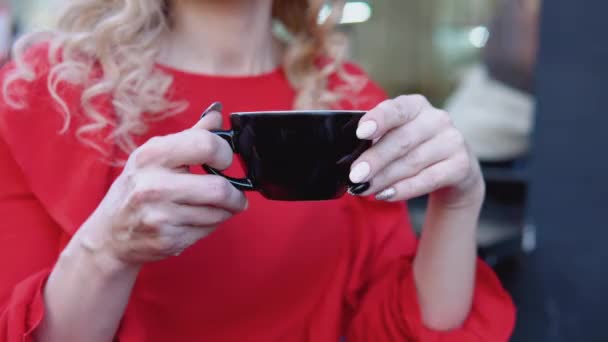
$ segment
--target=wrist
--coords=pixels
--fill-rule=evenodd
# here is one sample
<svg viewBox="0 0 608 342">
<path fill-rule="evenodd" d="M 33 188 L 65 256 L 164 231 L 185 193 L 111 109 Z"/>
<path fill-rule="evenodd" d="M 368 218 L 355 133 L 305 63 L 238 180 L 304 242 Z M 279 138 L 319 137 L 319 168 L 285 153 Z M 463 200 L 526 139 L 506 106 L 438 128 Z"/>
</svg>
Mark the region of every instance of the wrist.
<svg viewBox="0 0 608 342">
<path fill-rule="evenodd" d="M 117 281 L 133 281 L 137 278 L 140 268 L 120 262 L 112 256 L 108 254 L 103 250 L 98 250 L 92 251 L 83 245 L 77 233 L 62 252 L 55 267 L 53 273 L 64 274 L 78 274 L 81 279 L 87 279 L 88 285 L 114 283 Z"/>
<path fill-rule="evenodd" d="M 100 274 L 111 277 L 116 275 L 130 273 L 138 273 L 141 267 L 139 264 L 129 263 L 122 260 L 117 256 L 108 244 L 99 245 L 92 241 L 90 237 L 81 237 L 78 243 L 80 247 Z"/>
<path fill-rule="evenodd" d="M 465 188 L 459 187 L 451 187 L 440 190 L 430 194 L 430 202 L 447 209 L 456 210 L 468 209 L 469 210 L 480 210 L 485 198 L 485 184 L 482 178 L 480 176 L 479 179 Z"/>
<path fill-rule="evenodd" d="M 470 210 L 480 210 L 485 198 L 485 182 L 479 165 L 474 159 L 473 161 L 468 176 L 466 177 L 457 184 L 439 190 L 431 194 L 430 197 L 431 202 L 448 209 L 459 210 L 465 209 Z"/>
<path fill-rule="evenodd" d="M 121 259 L 114 250 L 110 241 L 111 238 L 108 232 L 110 229 L 109 220 L 105 220 L 96 213 L 94 213 L 74 236 L 68 247 L 78 251 L 79 254 L 93 267 L 101 274 L 107 276 L 112 276 L 125 273 L 138 273 L 141 265 L 127 262 Z"/>
<path fill-rule="evenodd" d="M 454 189 L 444 189 L 430 195 L 428 209 L 424 229 L 434 231 L 444 231 L 446 227 L 458 227 L 457 231 L 461 234 L 464 232 L 469 232 L 471 237 L 475 237 L 477 229 L 479 217 L 481 212 L 485 194 L 485 184 L 481 179 L 479 183 L 470 188 L 465 192 Z"/>
</svg>

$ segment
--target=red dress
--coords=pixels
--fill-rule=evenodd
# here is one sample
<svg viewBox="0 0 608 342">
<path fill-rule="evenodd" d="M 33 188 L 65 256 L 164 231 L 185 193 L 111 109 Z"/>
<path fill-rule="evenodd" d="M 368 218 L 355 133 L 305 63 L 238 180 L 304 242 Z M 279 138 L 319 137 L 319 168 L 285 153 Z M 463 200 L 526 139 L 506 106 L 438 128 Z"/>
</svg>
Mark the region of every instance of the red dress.
<svg viewBox="0 0 608 342">
<path fill-rule="evenodd" d="M 512 302 L 490 268 L 478 262 L 473 309 L 461 329 L 448 332 L 438 332 L 425 328 L 421 320 L 412 273 L 412 260 L 416 250 L 416 238 L 411 228 L 405 203 L 390 204 L 348 195 L 338 200 L 321 202 L 279 202 L 266 200 L 256 193 L 248 193 L 250 209 L 222 225 L 218 231 L 187 250 L 180 256 L 144 266 L 138 278 L 116 337 L 116 341 L 175 341 L 244 342 L 295 341 L 336 342 L 345 336 L 349 342 L 368 341 L 507 341 L 513 329 L 515 312 Z M 47 66 L 46 49 L 39 48 L 30 53 L 38 79 L 18 89 L 29 104 L 27 109 L 13 110 L 2 102 L 0 123 L 0 342 L 32 341 L 31 332 L 40 323 L 45 311 L 41 290 L 60 252 L 73 234 L 98 204 L 121 169 L 102 161 L 99 154 L 77 140 L 73 131 L 58 135 L 63 120 L 46 87 Z M 226 115 L 235 111 L 290 109 L 295 96 L 282 70 L 251 77 L 226 77 L 192 74 L 165 68 L 174 77 L 173 96 L 190 102 L 189 110 L 151 125 L 150 130 L 137 141 L 141 143 L 150 137 L 185 130 L 196 122 L 202 110 L 213 101 L 223 101 Z M 385 94 L 370 81 L 365 88 L 353 96 L 344 107 L 368 109 L 385 98 Z M 62 90 L 73 110 L 78 111 L 79 91 L 66 86 Z M 240 175 L 239 166 L 235 164 L 228 173 Z M 112 115 L 111 107 L 100 102 L 107 115 Z M 75 118 L 72 125 L 80 125 L 82 119 Z M 364 76 L 354 65 L 348 68 Z"/>
</svg>

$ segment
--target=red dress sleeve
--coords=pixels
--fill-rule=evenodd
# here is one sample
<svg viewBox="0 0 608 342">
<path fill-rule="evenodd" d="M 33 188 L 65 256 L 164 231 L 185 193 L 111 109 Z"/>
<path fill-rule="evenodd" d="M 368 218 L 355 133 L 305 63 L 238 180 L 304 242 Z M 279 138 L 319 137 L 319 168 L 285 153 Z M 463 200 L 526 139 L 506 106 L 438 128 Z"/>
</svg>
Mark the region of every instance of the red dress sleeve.
<svg viewBox="0 0 608 342">
<path fill-rule="evenodd" d="M 409 221 L 405 204 L 381 203 L 367 198 L 356 203 L 353 214 L 358 218 L 355 230 L 357 238 L 356 251 L 353 255 L 354 265 L 348 291 L 347 302 L 353 312 L 347 330 L 347 342 L 380 341 L 469 342 L 507 342 L 514 328 L 515 310 L 512 301 L 491 269 L 483 261 L 478 260 L 472 309 L 464 324 L 460 328 L 447 332 L 435 331 L 424 326 L 419 309 L 417 292 L 413 278 L 412 263 L 416 252 L 417 242 Z"/>
<path fill-rule="evenodd" d="M 48 62 L 48 50 L 45 45 L 33 47 L 27 54 L 27 60 L 34 70 L 37 78 L 30 82 L 20 81 L 8 90 L 27 105 L 22 109 L 15 109 L 7 104 L 4 97 L 0 93 L 0 218 L 0 315 L 0 342 L 32 341 L 31 333 L 43 318 L 44 310 L 42 288 L 62 248 L 76 230 L 95 208 L 107 190 L 111 175 L 110 166 L 104 163 L 98 155 L 90 151 L 80 143 L 72 130 L 60 135 L 63 119 L 47 88 Z M 4 80 L 15 65 L 10 63 L 0 70 L 0 83 Z"/>
<path fill-rule="evenodd" d="M 413 280 L 412 264 L 417 248 L 417 239 L 410 224 L 406 203 L 386 203 L 373 200 L 354 198 L 352 206 L 352 211 L 354 218 L 354 248 L 351 275 L 346 301 L 350 311 L 347 335 L 347 342 L 388 341 L 459 342 L 499 342 L 508 341 L 515 325 L 515 309 L 511 299 L 491 269 L 481 260 L 477 261 L 475 288 L 472 309 L 465 323 L 458 329 L 447 332 L 434 331 L 425 327 L 419 310 L 417 291 Z M 386 93 L 375 83 L 368 78 L 363 70 L 353 64 L 346 64 L 346 71 L 364 81 L 361 88 L 354 94 L 344 99 L 342 105 L 346 109 L 359 109 L 368 110 L 387 98 Z"/>
<path fill-rule="evenodd" d="M 25 182 L 4 141 L 0 139 L 0 210 L 0 261 L 1 265 L 0 282 L 0 340 L 10 342 L 32 341 L 30 334 L 42 319 L 44 308 L 41 290 L 57 255 L 59 243 L 59 229 L 32 195 Z"/>
</svg>

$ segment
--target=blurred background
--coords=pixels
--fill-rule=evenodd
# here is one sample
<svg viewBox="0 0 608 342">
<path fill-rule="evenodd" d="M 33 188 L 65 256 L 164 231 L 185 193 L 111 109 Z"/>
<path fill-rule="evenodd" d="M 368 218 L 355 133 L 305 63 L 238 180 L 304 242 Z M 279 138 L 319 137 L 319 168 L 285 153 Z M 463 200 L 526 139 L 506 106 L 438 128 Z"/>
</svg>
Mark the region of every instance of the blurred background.
<svg viewBox="0 0 608 342">
<path fill-rule="evenodd" d="M 361 64 L 389 94 L 422 93 L 435 105 L 447 109 L 481 161 L 488 186 L 487 200 L 482 212 L 478 240 L 480 255 L 495 268 L 518 306 L 518 322 L 513 341 L 608 341 L 603 309 L 608 303 L 608 275 L 603 263 L 608 263 L 608 248 L 604 247 L 608 232 L 608 191 L 605 130 L 608 125 L 604 92 L 608 69 L 608 42 L 603 33 L 608 31 L 604 18 L 608 3 L 600 1 L 542 0 L 370 0 L 347 2 L 340 29 L 351 38 L 351 58 Z M 59 0 L 0 0 L 0 54 L 6 58 L 11 41 L 17 36 L 31 30 L 52 28 Z M 414 223 L 419 228 L 425 209 L 425 198 L 411 201 Z"/>
</svg>

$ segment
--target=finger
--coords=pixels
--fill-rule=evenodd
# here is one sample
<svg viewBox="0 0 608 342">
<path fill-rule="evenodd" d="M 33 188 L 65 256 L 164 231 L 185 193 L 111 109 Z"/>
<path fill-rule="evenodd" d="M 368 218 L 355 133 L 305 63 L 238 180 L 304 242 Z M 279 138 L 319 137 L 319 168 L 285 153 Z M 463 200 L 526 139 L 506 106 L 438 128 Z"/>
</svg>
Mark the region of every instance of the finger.
<svg viewBox="0 0 608 342">
<path fill-rule="evenodd" d="M 367 113 L 361 118 L 357 132 L 358 138 L 372 140 L 382 136 L 393 129 L 414 120 L 425 108 L 431 106 L 426 99 L 420 95 L 406 95 L 393 99 L 385 100 Z"/>
<path fill-rule="evenodd" d="M 228 143 L 218 136 L 204 129 L 192 128 L 181 132 L 161 137 L 156 137 L 151 139 L 135 151 L 133 157 L 136 167 L 142 168 L 152 166 L 161 166 L 171 168 L 180 168 L 186 165 L 195 165 L 206 164 L 219 169 L 226 169 L 232 162 L 233 153 Z"/>
<path fill-rule="evenodd" d="M 182 226 L 175 226 L 167 225 L 150 235 L 134 239 L 125 243 L 125 249 L 124 254 L 130 259 L 145 261 L 160 260 L 170 256 L 179 254 L 193 245 L 200 240 L 208 236 L 215 231 L 215 228 L 205 228 Z"/>
<path fill-rule="evenodd" d="M 164 229 L 161 235 L 156 238 L 151 240 L 152 246 L 160 255 L 171 256 L 178 255 L 195 244 L 200 240 L 205 238 L 212 234 L 217 229 L 214 227 L 205 227 L 179 226 L 169 226 Z"/>
<path fill-rule="evenodd" d="M 451 139 L 444 137 L 446 133 L 442 134 L 418 146 L 404 156 L 392 162 L 378 172 L 371 180 L 371 188 L 365 193 L 369 194 L 379 192 L 404 179 L 411 178 L 427 168 L 442 161 L 447 159 L 457 151 L 458 147 L 457 145 L 445 143 Z"/>
<path fill-rule="evenodd" d="M 393 201 L 407 200 L 424 195 L 454 184 L 458 181 L 462 170 L 455 158 L 451 158 L 443 161 L 423 170 L 415 176 L 401 181 L 384 190 L 375 196 L 378 200 Z"/>
<path fill-rule="evenodd" d="M 148 205 L 140 214 L 140 222 L 136 235 L 143 234 L 154 234 L 154 232 L 161 230 L 166 226 L 181 226 L 204 227 L 211 227 L 219 225 L 234 215 L 225 209 L 207 206 L 194 206 L 179 204 L 171 202 L 159 203 Z"/>
<path fill-rule="evenodd" d="M 200 129 L 210 130 L 219 129 L 222 127 L 222 117 L 221 113 L 223 108 L 222 104 L 219 102 L 214 102 L 202 113 L 199 121 L 195 124 L 193 128 Z"/>
<path fill-rule="evenodd" d="M 219 208 L 207 206 L 200 206 L 182 205 L 175 203 L 168 203 L 165 210 L 171 214 L 171 223 L 176 226 L 207 227 L 212 227 L 220 224 L 231 218 L 233 214 L 227 210 Z"/>
<path fill-rule="evenodd" d="M 239 213 L 246 209 L 248 205 L 247 199 L 243 193 L 235 188 L 232 184 L 222 177 L 213 175 L 176 174 L 171 180 L 171 189 L 169 192 L 170 200 L 178 204 L 183 204 L 195 206 L 203 206 L 208 205 L 229 211 L 231 213 Z"/>
<path fill-rule="evenodd" d="M 247 206 L 247 201 L 245 196 L 223 177 L 212 175 L 205 175 L 177 173 L 171 173 L 163 170 L 156 172 L 149 172 L 141 173 L 134 177 L 127 177 L 128 187 L 133 190 L 124 200 L 125 206 L 133 212 L 138 212 L 143 208 L 152 207 L 152 209 L 160 208 L 162 210 L 151 210 L 154 214 L 159 215 L 165 212 L 163 205 L 171 202 L 182 205 L 201 206 L 211 206 L 226 210 L 232 213 L 242 212 Z M 163 216 L 154 218 L 153 222 L 161 221 L 157 224 L 168 223 L 173 223 Z"/>
<path fill-rule="evenodd" d="M 406 155 L 417 147 L 433 138 L 435 134 L 443 128 L 442 123 L 442 115 L 435 109 L 429 108 L 411 122 L 392 130 L 382 137 L 370 148 L 359 157 L 353 164 L 350 176 L 351 181 L 355 183 L 361 183 L 375 177 L 376 173 L 385 168 L 389 164 Z"/>
</svg>

